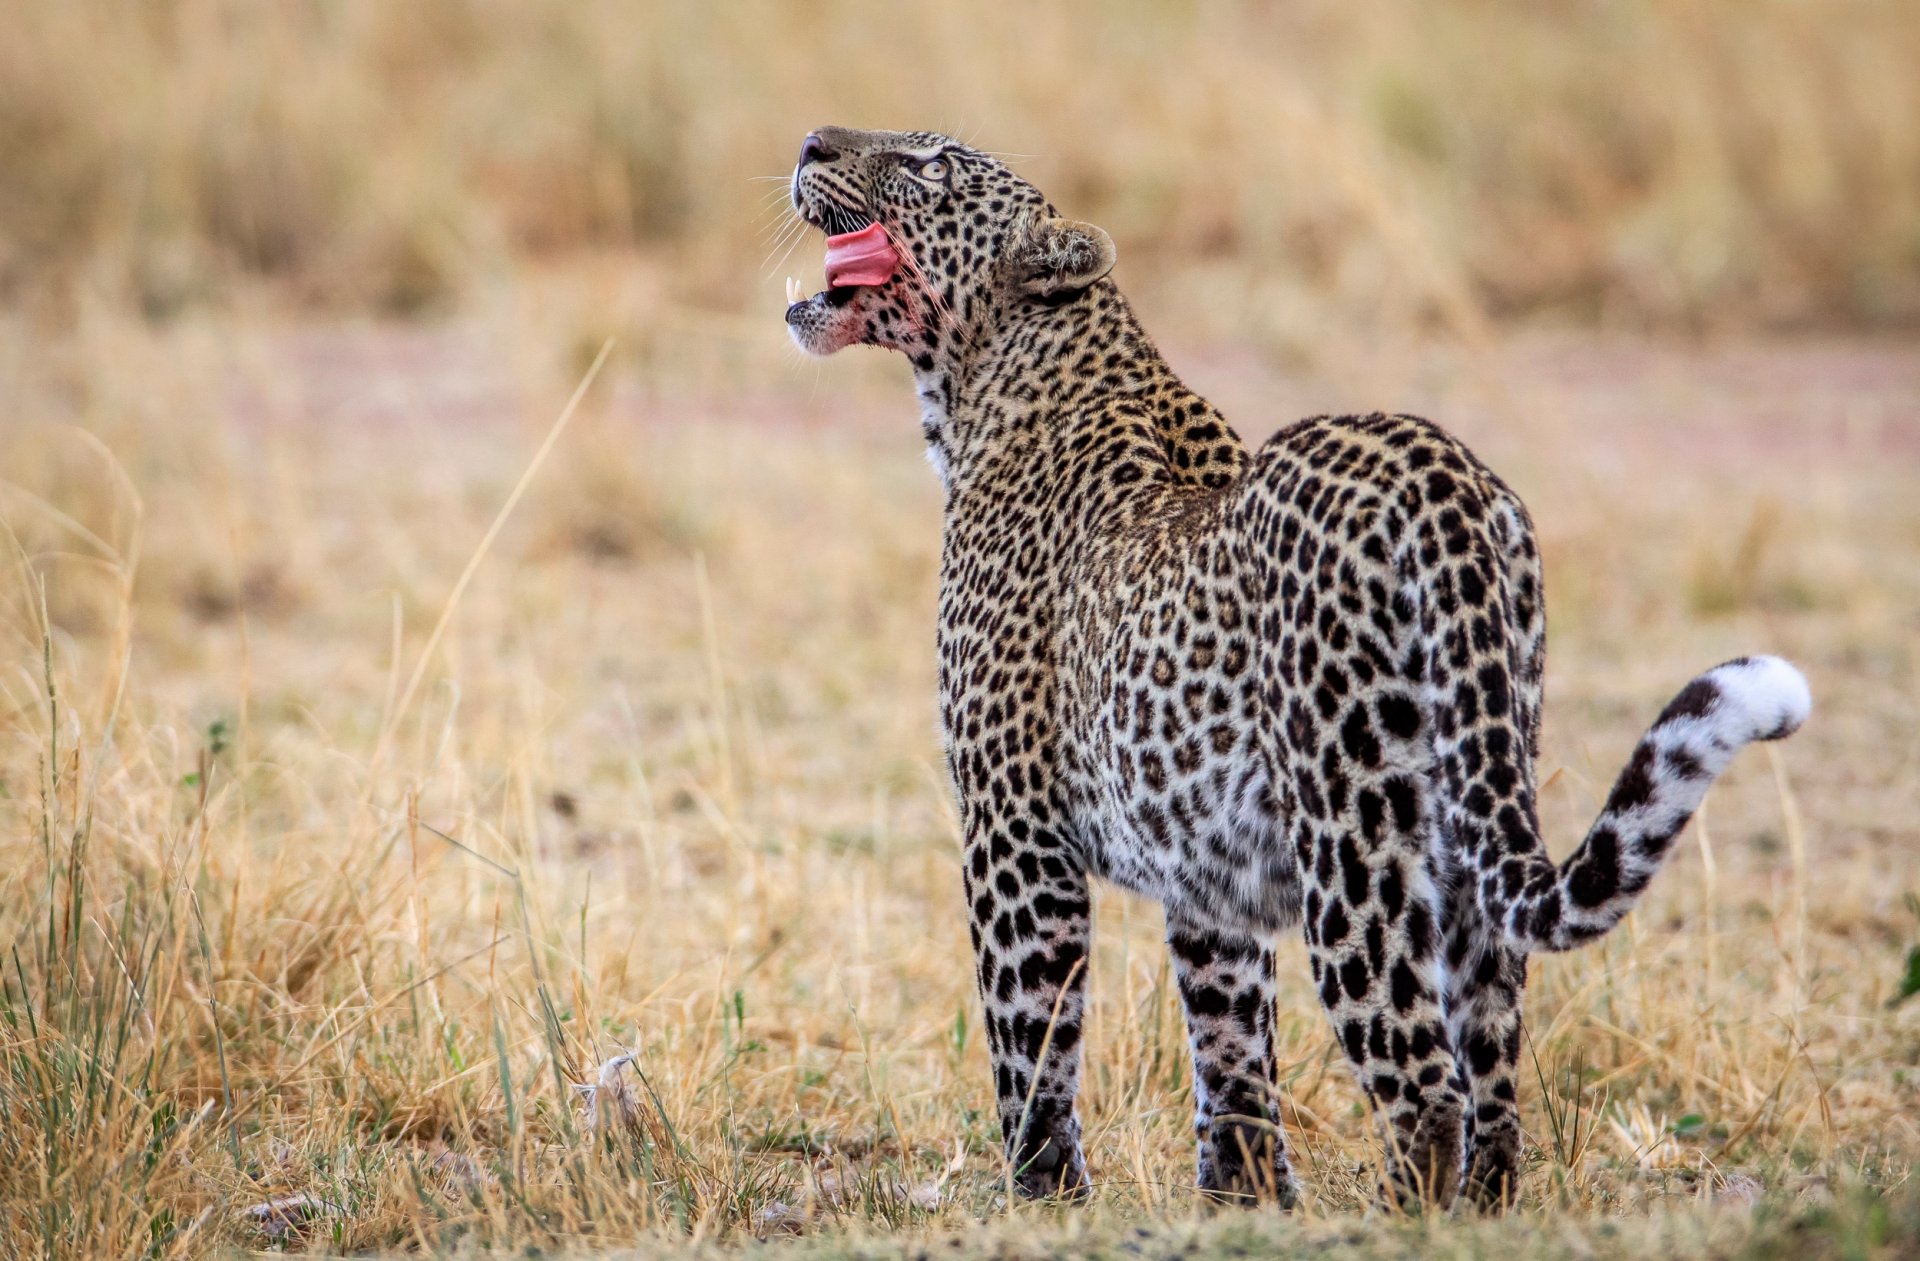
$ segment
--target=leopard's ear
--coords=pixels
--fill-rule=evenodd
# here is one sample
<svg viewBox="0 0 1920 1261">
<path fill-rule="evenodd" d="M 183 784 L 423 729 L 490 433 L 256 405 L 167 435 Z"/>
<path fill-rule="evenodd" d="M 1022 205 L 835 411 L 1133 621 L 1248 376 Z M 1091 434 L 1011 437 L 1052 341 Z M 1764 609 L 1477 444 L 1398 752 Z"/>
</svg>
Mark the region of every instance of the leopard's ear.
<svg viewBox="0 0 1920 1261">
<path fill-rule="evenodd" d="M 1011 251 L 1012 282 L 1020 293 L 1043 298 L 1063 297 L 1083 290 L 1107 275 L 1116 262 L 1116 247 L 1107 232 L 1093 224 L 1056 217 L 1039 218 Z"/>
</svg>

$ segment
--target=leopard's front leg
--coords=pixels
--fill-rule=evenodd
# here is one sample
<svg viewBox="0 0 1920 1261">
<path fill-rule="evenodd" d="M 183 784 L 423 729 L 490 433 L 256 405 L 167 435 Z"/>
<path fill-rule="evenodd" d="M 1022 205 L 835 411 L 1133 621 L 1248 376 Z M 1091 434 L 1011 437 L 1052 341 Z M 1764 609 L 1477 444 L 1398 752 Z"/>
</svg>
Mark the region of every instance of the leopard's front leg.
<svg viewBox="0 0 1920 1261">
<path fill-rule="evenodd" d="M 1002 810 L 984 803 L 966 811 L 966 890 L 1002 1133 L 1015 1184 L 1027 1197 L 1082 1196 L 1088 1188 L 1074 1103 L 1078 1084 L 1090 911 L 1087 878 L 1043 809 Z"/>
</svg>

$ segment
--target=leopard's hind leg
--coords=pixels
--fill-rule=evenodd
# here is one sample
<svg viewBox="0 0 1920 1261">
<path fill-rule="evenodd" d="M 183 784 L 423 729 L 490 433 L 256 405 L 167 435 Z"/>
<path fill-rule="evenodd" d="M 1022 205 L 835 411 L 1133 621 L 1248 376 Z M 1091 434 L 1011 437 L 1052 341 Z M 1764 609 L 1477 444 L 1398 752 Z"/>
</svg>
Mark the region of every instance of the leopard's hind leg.
<svg viewBox="0 0 1920 1261">
<path fill-rule="evenodd" d="M 1384 1120 L 1389 1148 L 1389 1191 L 1398 1198 L 1449 1205 L 1456 1193 L 1464 1161 L 1465 1099 L 1446 1025 L 1435 887 L 1412 846 L 1368 844 L 1366 829 L 1325 831 L 1307 843 L 1316 867 L 1333 874 L 1330 883 L 1309 889 L 1305 927 L 1311 965 L 1323 1006 L 1360 1082 Z M 1359 787 L 1355 799 L 1376 835 L 1410 835 L 1420 824 L 1419 796 L 1402 784 L 1388 790 Z"/>
<path fill-rule="evenodd" d="M 1486 921 L 1471 883 L 1457 885 L 1446 899 L 1447 1023 L 1456 1050 L 1461 1090 L 1468 1103 L 1466 1196 L 1477 1206 L 1499 1212 L 1515 1201 L 1522 1143 L 1516 1100 L 1516 1068 L 1523 1033 L 1521 1001 L 1526 979 L 1526 955 L 1505 945 L 1497 926 Z"/>
<path fill-rule="evenodd" d="M 1470 873 L 1451 883 L 1445 902 L 1448 1025 L 1463 1079 L 1461 1085 L 1469 1103 L 1466 1195 L 1480 1207 L 1499 1212 L 1515 1203 L 1522 1144 L 1516 1097 L 1517 1062 L 1523 1033 L 1522 1000 L 1527 974 L 1527 954 L 1512 947 L 1500 926 L 1486 917 Z M 1492 548 L 1467 563 L 1479 565 L 1483 588 L 1496 600 L 1505 625 L 1513 696 L 1514 731 L 1520 747 L 1510 754 L 1532 802 L 1543 699 L 1546 627 L 1543 578 L 1535 537 L 1524 507 L 1508 492 L 1487 516 Z"/>
<path fill-rule="evenodd" d="M 1295 852 L 1306 892 L 1304 930 L 1320 997 L 1360 1082 L 1387 1123 L 1391 1192 L 1402 1199 L 1451 1204 L 1464 1166 L 1465 1102 L 1445 1019 L 1440 892 L 1430 863 L 1440 815 L 1432 781 L 1431 727 L 1417 657 L 1379 639 L 1381 626 L 1406 634 L 1409 606 L 1391 595 L 1397 583 L 1367 581 L 1364 572 L 1352 588 L 1358 613 L 1327 636 L 1313 688 L 1285 700 L 1279 741 L 1294 796 L 1288 804 Z"/>
</svg>

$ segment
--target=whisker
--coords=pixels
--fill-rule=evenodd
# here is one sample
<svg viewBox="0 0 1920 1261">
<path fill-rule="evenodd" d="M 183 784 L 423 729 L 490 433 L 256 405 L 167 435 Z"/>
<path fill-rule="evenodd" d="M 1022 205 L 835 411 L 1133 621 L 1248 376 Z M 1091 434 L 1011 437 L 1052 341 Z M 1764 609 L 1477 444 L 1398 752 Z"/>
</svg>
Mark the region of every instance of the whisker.
<svg viewBox="0 0 1920 1261">
<path fill-rule="evenodd" d="M 807 239 L 809 231 L 820 227 L 804 217 L 796 210 L 792 215 L 789 231 L 775 241 L 774 249 L 780 250 L 780 258 L 772 265 L 776 270 L 783 267 L 801 241 Z"/>
<path fill-rule="evenodd" d="M 793 222 L 805 223 L 790 207 L 785 214 L 770 218 L 769 222 L 761 228 L 757 235 L 757 239 L 762 242 L 780 238 L 791 229 Z"/>
<path fill-rule="evenodd" d="M 756 220 L 759 224 L 763 233 L 770 224 L 778 224 L 790 216 L 797 216 L 797 211 L 786 197 L 775 199 L 768 199 L 756 215 Z"/>
<path fill-rule="evenodd" d="M 789 218 L 789 214 L 782 214 L 779 207 L 771 207 L 764 208 L 759 217 L 761 221 L 758 228 L 758 235 L 763 238 L 771 233 L 784 228 Z"/>
<path fill-rule="evenodd" d="M 796 216 L 786 231 L 775 240 L 763 260 L 762 267 L 763 275 L 769 275 L 783 267 L 795 248 L 805 235 L 806 222 Z M 774 257 L 777 252 L 779 256 L 777 262 Z"/>
<path fill-rule="evenodd" d="M 775 254 L 790 248 L 791 243 L 799 238 L 809 225 L 796 213 L 791 213 L 779 226 L 777 231 L 772 233 L 767 252 L 767 259 L 771 259 Z"/>
<path fill-rule="evenodd" d="M 785 251 L 778 262 L 774 264 L 773 271 L 783 270 L 788 260 L 801 241 L 807 237 L 804 231 L 802 232 L 796 232 L 788 242 Z M 799 220 L 803 228 L 807 226 L 804 220 Z"/>
<path fill-rule="evenodd" d="M 768 259 L 785 248 L 790 236 L 794 234 L 795 230 L 790 223 L 781 225 L 778 230 L 763 235 L 757 243 L 761 245 Z"/>
</svg>

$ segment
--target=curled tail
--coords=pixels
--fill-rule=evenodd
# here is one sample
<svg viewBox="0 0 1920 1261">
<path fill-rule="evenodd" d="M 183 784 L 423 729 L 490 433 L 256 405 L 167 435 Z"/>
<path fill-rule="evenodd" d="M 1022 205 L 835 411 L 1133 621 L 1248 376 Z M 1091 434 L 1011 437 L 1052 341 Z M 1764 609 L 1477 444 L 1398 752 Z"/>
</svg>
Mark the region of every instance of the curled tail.
<svg viewBox="0 0 1920 1261">
<path fill-rule="evenodd" d="M 1730 661 L 1700 675 L 1678 693 L 1642 737 L 1580 848 L 1564 862 L 1554 865 L 1540 843 L 1532 809 L 1514 813 L 1506 806 L 1479 822 L 1483 857 L 1477 878 L 1483 913 L 1501 925 L 1512 947 L 1528 952 L 1569 950 L 1605 934 L 1631 910 L 1713 782 L 1745 744 L 1790 736 L 1806 719 L 1812 706 L 1808 685 L 1800 671 L 1780 657 L 1760 656 Z M 1464 801 L 1468 820 L 1487 797 L 1487 788 L 1469 779 Z"/>
</svg>

